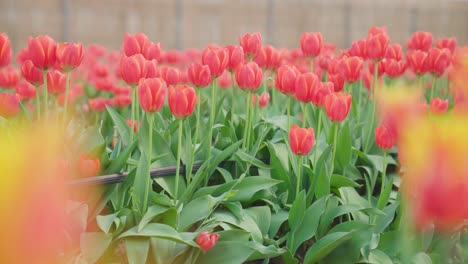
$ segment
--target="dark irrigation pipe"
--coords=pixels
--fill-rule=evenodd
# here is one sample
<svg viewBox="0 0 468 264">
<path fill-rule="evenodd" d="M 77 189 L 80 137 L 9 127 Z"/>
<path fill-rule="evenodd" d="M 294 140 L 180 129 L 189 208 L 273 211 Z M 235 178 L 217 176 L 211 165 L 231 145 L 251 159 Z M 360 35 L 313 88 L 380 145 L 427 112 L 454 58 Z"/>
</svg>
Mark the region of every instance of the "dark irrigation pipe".
<svg viewBox="0 0 468 264">
<path fill-rule="evenodd" d="M 68 181 L 68 185 L 77 187 L 81 186 L 96 185 L 102 185 L 118 183 L 123 182 L 126 177 L 128 176 L 129 172 L 121 172 L 123 173 L 105 175 L 85 178 Z M 176 166 L 168 166 L 150 170 L 150 174 L 151 178 L 155 178 L 168 176 L 172 176 L 176 174 Z M 193 165 L 192 172 L 197 172 L 202 165 L 202 163 L 197 163 Z M 186 165 L 181 165 L 180 170 L 181 175 L 185 174 L 186 169 Z"/>
</svg>

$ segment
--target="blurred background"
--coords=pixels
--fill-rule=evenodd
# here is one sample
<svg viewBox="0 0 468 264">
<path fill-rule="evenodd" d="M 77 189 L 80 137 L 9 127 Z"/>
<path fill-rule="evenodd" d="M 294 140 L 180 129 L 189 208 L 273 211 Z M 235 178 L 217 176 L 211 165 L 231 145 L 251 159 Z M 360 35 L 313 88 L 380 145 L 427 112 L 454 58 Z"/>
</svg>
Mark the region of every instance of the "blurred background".
<svg viewBox="0 0 468 264">
<path fill-rule="evenodd" d="M 322 31 L 325 41 L 334 43 L 340 48 L 349 47 L 352 40 L 366 36 L 368 28 L 373 25 L 386 25 L 392 41 L 404 44 L 409 35 L 416 30 L 431 31 L 435 37 L 456 36 L 460 45 L 468 43 L 468 0 L 254 0 L 87 0 L 0 0 L 0 32 L 6 32 L 9 36 L 15 52 L 27 45 L 28 35 L 48 34 L 58 41 L 80 41 L 86 44 L 97 43 L 116 50 L 120 47 L 125 32 L 145 32 L 153 42 L 161 42 L 163 49 L 203 48 L 207 43 L 229 44 L 238 42 L 238 37 L 246 32 L 261 32 L 264 42 L 279 47 L 298 47 L 300 35 L 303 31 Z"/>
</svg>

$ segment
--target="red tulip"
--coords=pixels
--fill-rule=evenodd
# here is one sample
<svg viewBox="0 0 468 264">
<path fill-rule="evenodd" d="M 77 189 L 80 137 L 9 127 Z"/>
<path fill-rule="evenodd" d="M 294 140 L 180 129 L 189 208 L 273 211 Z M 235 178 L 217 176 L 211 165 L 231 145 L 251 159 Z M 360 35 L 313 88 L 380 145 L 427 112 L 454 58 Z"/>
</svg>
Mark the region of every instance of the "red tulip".
<svg viewBox="0 0 468 264">
<path fill-rule="evenodd" d="M 368 37 L 371 36 L 375 36 L 379 34 L 381 34 L 388 35 L 387 30 L 385 26 L 381 27 L 373 26 L 368 30 Z"/>
<path fill-rule="evenodd" d="M 165 81 L 160 78 L 152 78 L 150 79 L 145 79 L 140 81 L 138 89 L 138 99 L 143 110 L 150 113 L 159 111 L 163 107 L 165 100 L 167 87 Z"/>
<path fill-rule="evenodd" d="M 302 51 L 304 55 L 312 57 L 315 57 L 319 55 L 322 49 L 323 45 L 323 38 L 321 33 L 319 32 L 303 32 L 300 39 L 300 46 Z"/>
<path fill-rule="evenodd" d="M 79 172 L 80 176 L 85 177 L 90 177 L 98 175 L 98 174 L 100 170 L 100 160 L 97 158 L 90 157 L 89 155 L 85 153 L 80 156 L 78 167 Z"/>
<path fill-rule="evenodd" d="M 228 88 L 232 86 L 232 79 L 231 75 L 228 71 L 224 71 L 222 75 L 217 79 L 218 84 L 220 88 Z"/>
<path fill-rule="evenodd" d="M 61 43 L 57 45 L 56 51 L 56 55 L 57 61 L 61 67 L 65 69 L 67 71 L 71 70 L 79 66 L 81 63 L 83 59 L 83 51 L 82 44 L 80 43 Z"/>
<path fill-rule="evenodd" d="M 331 58 L 328 63 L 328 73 L 331 75 L 337 74 L 339 73 L 339 69 L 340 59 L 338 58 Z"/>
<path fill-rule="evenodd" d="M 280 62 L 280 55 L 278 51 L 270 45 L 266 45 L 262 47 L 260 51 L 257 55 L 254 60 L 260 67 L 265 68 L 273 69 L 279 66 Z"/>
<path fill-rule="evenodd" d="M 373 81 L 373 74 L 367 70 L 364 70 L 361 77 L 361 80 L 364 85 L 364 86 L 370 93 L 371 87 L 371 85 Z"/>
<path fill-rule="evenodd" d="M 428 52 L 426 63 L 427 63 L 427 68 L 430 72 L 439 76 L 443 75 L 446 70 L 449 66 L 451 62 L 451 54 L 449 50 L 445 49 L 431 48 Z"/>
<path fill-rule="evenodd" d="M 174 116 L 178 118 L 184 118 L 191 115 L 194 109 L 198 99 L 195 90 L 191 87 L 187 85 L 179 85 L 175 86 L 171 86 L 169 89 L 168 96 L 169 107 Z"/>
<path fill-rule="evenodd" d="M 428 72 L 428 69 L 426 61 L 427 61 L 427 53 L 423 51 L 419 50 L 409 50 L 406 55 L 408 68 L 409 67 L 415 74 L 424 74 Z"/>
<path fill-rule="evenodd" d="M 396 139 L 395 135 L 384 125 L 379 125 L 375 130 L 375 140 L 378 147 L 383 150 L 388 150 L 392 148 L 394 144 L 395 146 Z"/>
<path fill-rule="evenodd" d="M 309 154 L 314 144 L 315 139 L 314 136 L 314 129 L 312 128 L 301 128 L 296 125 L 294 125 L 290 128 L 289 135 L 289 141 L 291 150 L 294 154 L 299 155 L 305 155 Z"/>
<path fill-rule="evenodd" d="M 431 101 L 430 106 L 431 112 L 435 114 L 442 114 L 446 112 L 447 112 L 448 106 L 448 100 L 443 100 L 439 98 L 433 98 Z"/>
<path fill-rule="evenodd" d="M 351 95 L 339 92 L 340 93 L 333 93 L 329 95 L 324 98 L 324 105 L 327 115 L 331 121 L 336 122 L 340 122 L 347 118 L 351 105 L 352 98 Z"/>
<path fill-rule="evenodd" d="M 56 62 L 56 43 L 50 36 L 41 35 L 35 38 L 29 38 L 28 42 L 28 46 L 29 58 L 33 63 L 37 67 L 43 70 L 52 67 Z"/>
<path fill-rule="evenodd" d="M 160 67 L 159 72 L 159 76 L 164 79 L 167 85 L 170 86 L 179 83 L 179 80 L 180 74 L 178 69 L 173 67 L 166 66 L 164 67 Z"/>
<path fill-rule="evenodd" d="M 27 49 L 28 48 L 23 48 L 17 53 L 16 58 L 16 62 L 20 65 L 21 65 L 27 60 L 29 60 L 29 53 Z"/>
<path fill-rule="evenodd" d="M 210 69 L 207 65 L 203 65 L 199 63 L 194 63 L 188 68 L 187 72 L 188 78 L 190 83 L 195 86 L 198 87 L 205 87 L 209 85 L 211 81 L 211 76 Z"/>
<path fill-rule="evenodd" d="M 442 49 L 446 48 L 447 49 L 452 53 L 450 54 L 454 54 L 455 50 L 457 46 L 457 41 L 455 37 L 451 38 L 443 38 L 436 41 L 436 48 Z"/>
<path fill-rule="evenodd" d="M 159 61 L 161 57 L 161 45 L 158 41 L 158 43 L 151 43 L 145 47 L 144 51 L 143 49 L 143 54 L 146 59 L 150 61 L 152 60 L 156 60 Z"/>
<path fill-rule="evenodd" d="M 130 87 L 122 86 L 114 86 L 113 94 L 114 93 L 116 95 L 130 95 L 132 90 L 131 89 Z"/>
<path fill-rule="evenodd" d="M 247 33 L 239 39 L 239 43 L 241 47 L 242 47 L 245 53 L 245 55 L 250 56 L 253 58 L 259 53 L 262 46 L 262 38 L 260 32 L 256 32 L 252 34 L 251 33 Z"/>
<path fill-rule="evenodd" d="M 242 47 L 240 46 L 228 45 L 230 46 L 226 46 L 227 51 L 228 49 L 229 54 L 229 58 L 227 66 L 227 69 L 231 71 L 234 71 L 239 65 L 244 63 L 245 61 L 244 55 L 244 51 Z"/>
<path fill-rule="evenodd" d="M 348 56 L 355 56 L 365 59 L 367 58 L 366 51 L 366 45 L 367 41 L 366 39 L 363 39 L 352 42 L 351 48 L 346 52 L 350 55 Z"/>
<path fill-rule="evenodd" d="M 397 61 L 400 61 L 402 58 L 402 46 L 396 43 L 388 46 L 385 54 L 385 58 L 388 59 L 393 59 Z"/>
<path fill-rule="evenodd" d="M 391 78 L 395 78 L 400 76 L 405 72 L 406 68 L 406 64 L 402 61 L 398 61 L 394 59 L 385 59 L 381 61 L 385 64 L 384 65 L 385 73 Z"/>
<path fill-rule="evenodd" d="M 255 90 L 259 88 L 262 82 L 263 78 L 263 74 L 261 68 L 254 62 L 249 62 L 249 63 L 241 65 L 237 68 L 235 73 L 236 81 L 239 87 L 240 88 L 244 90 L 251 90 L 251 91 Z"/>
<path fill-rule="evenodd" d="M 386 52 L 386 50 L 390 40 L 387 34 L 382 33 L 374 35 L 371 35 L 367 37 L 366 46 L 366 50 L 367 56 L 369 59 L 376 60 L 381 60 L 384 56 Z"/>
<path fill-rule="evenodd" d="M 123 108 L 131 104 L 132 100 L 132 99 L 129 95 L 125 95 L 119 94 L 114 97 L 114 102 L 117 107 L 122 108 Z"/>
<path fill-rule="evenodd" d="M 324 105 L 324 98 L 330 94 L 332 94 L 334 91 L 334 84 L 331 82 L 327 82 L 323 83 L 318 83 L 316 87 L 315 91 L 312 97 L 312 103 L 317 106 L 319 107 L 323 107 Z"/>
<path fill-rule="evenodd" d="M 0 68 L 1 68 L 9 64 L 11 60 L 12 53 L 10 41 L 8 37 L 5 33 L 1 33 L 0 36 Z"/>
<path fill-rule="evenodd" d="M 267 92 L 262 92 L 259 97 L 258 100 L 259 107 L 262 108 L 266 107 L 269 103 L 270 99 L 270 94 Z"/>
<path fill-rule="evenodd" d="M 431 48 L 433 40 L 433 38 L 432 33 L 428 32 L 415 32 L 409 39 L 407 42 L 407 48 L 411 50 L 418 50 L 427 51 Z"/>
<path fill-rule="evenodd" d="M 100 97 L 96 98 L 90 99 L 88 99 L 89 108 L 94 111 L 102 111 L 106 109 L 106 105 L 113 106 L 113 100 Z"/>
<path fill-rule="evenodd" d="M 305 103 L 313 101 L 312 100 L 312 98 L 318 85 L 320 85 L 320 81 L 318 77 L 313 73 L 312 72 L 308 72 L 297 76 L 295 84 L 295 90 L 294 97 L 298 100 Z"/>
<path fill-rule="evenodd" d="M 13 88 L 18 83 L 19 79 L 19 75 L 15 69 L 13 67 L 9 66 L 8 67 L 1 69 L 0 70 L 0 87 L 3 88 Z"/>
<path fill-rule="evenodd" d="M 156 59 L 152 59 L 154 60 L 147 60 L 146 63 L 146 74 L 145 78 L 155 78 L 160 76 L 159 72 L 158 63 Z"/>
<path fill-rule="evenodd" d="M 114 89 L 114 79 L 110 77 L 106 77 L 104 78 L 100 78 L 95 80 L 94 83 L 96 90 L 101 91 L 108 92 L 112 92 Z"/>
<path fill-rule="evenodd" d="M 19 96 L 17 94 L 5 93 L 0 93 L 0 116 L 5 117 L 3 118 L 8 118 L 16 116 L 20 111 L 20 107 L 19 104 L 20 100 Z"/>
<path fill-rule="evenodd" d="M 144 52 L 151 43 L 150 42 L 147 36 L 143 33 L 137 33 L 133 36 L 129 35 L 131 34 L 126 33 L 124 37 L 123 45 L 123 49 L 124 53 L 127 57 L 129 57 L 136 54 L 144 54 Z"/>
<path fill-rule="evenodd" d="M 378 61 L 377 73 L 379 77 L 383 75 L 385 72 L 385 63 L 382 61 L 385 59 Z M 375 68 L 375 62 L 371 61 L 369 61 L 368 66 L 368 71 L 374 74 Z"/>
<path fill-rule="evenodd" d="M 289 65 L 282 65 L 277 69 L 276 74 L 275 84 L 276 88 L 284 94 L 289 95 L 295 94 L 294 93 L 296 79 L 300 73 L 299 72 L 295 66 Z"/>
<path fill-rule="evenodd" d="M 47 88 L 48 92 L 52 94 L 57 95 L 65 91 L 66 85 L 66 76 L 59 71 L 55 70 L 54 70 L 47 72 Z"/>
<path fill-rule="evenodd" d="M 344 80 L 345 81 L 349 83 L 357 82 L 359 80 L 364 64 L 361 58 L 359 57 L 353 56 L 355 57 L 343 58 L 340 63 L 339 66 L 340 73 Z"/>
<path fill-rule="evenodd" d="M 339 74 L 330 74 L 328 77 L 328 81 L 332 83 L 333 83 L 334 92 L 338 92 L 343 90 L 344 86 L 344 78 Z"/>
<path fill-rule="evenodd" d="M 36 94 L 36 90 L 35 87 L 28 82 L 23 80 L 24 81 L 20 81 L 15 87 L 15 90 L 18 95 L 23 99 L 30 99 L 35 98 Z"/>
<path fill-rule="evenodd" d="M 204 49 L 202 56 L 202 63 L 203 65 L 207 65 L 210 69 L 211 75 L 213 77 L 217 77 L 221 75 L 226 68 L 229 61 L 229 53 L 227 49 L 225 48 L 210 46 L 208 46 L 208 47 Z"/>
<path fill-rule="evenodd" d="M 213 247 L 214 247 L 216 243 L 219 238 L 219 235 L 206 232 L 202 232 L 197 236 L 196 240 L 196 244 L 197 243 L 201 250 L 205 252 L 209 250 Z"/>
<path fill-rule="evenodd" d="M 146 61 L 142 54 L 136 54 L 129 57 L 122 56 L 120 62 L 120 73 L 123 80 L 129 85 L 137 85 L 140 79 L 146 77 Z"/>
</svg>

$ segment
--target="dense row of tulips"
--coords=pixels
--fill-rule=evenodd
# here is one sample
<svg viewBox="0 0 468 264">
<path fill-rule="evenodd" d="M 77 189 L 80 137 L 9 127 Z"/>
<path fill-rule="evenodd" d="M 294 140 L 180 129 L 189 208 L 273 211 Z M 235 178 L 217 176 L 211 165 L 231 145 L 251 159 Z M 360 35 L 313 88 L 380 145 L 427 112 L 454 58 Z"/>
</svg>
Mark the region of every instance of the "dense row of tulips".
<svg viewBox="0 0 468 264">
<path fill-rule="evenodd" d="M 115 224 L 112 238 L 99 254 L 85 257 L 90 261 L 105 260 L 105 253 L 113 255 L 118 241 L 126 241 L 126 255 L 132 263 L 146 263 L 149 247 L 156 251 L 169 245 L 164 239 L 185 247 L 152 257 L 154 264 L 169 259 L 174 263 L 236 263 L 240 261 L 281 257 L 284 263 L 337 261 L 341 258 L 328 254 L 363 230 L 388 241 L 390 232 L 403 231 L 391 241 L 403 241 L 402 250 L 395 252 L 370 244 L 367 238 L 349 253 L 355 261 L 382 261 L 420 257 L 429 248 L 417 249 L 408 241 L 429 230 L 460 232 L 460 224 L 468 218 L 468 174 L 463 157 L 468 155 L 463 133 L 468 132 L 466 125 L 467 49 L 458 47 L 455 37 L 435 40 L 430 32 L 416 32 L 408 40 L 405 51 L 399 43 L 391 43 L 385 27 L 372 27 L 365 38 L 354 41 L 349 49 L 339 50 L 332 44 L 324 43 L 321 33 L 303 33 L 299 41 L 299 49 L 279 49 L 263 43 L 260 33 L 244 34 L 237 45 L 220 46 L 211 43 L 205 49 L 165 50 L 142 33 L 126 34 L 120 51 L 114 52 L 94 44 L 84 48 L 81 43 L 57 43 L 49 36 L 30 37 L 27 47 L 17 53 L 15 66 L 8 36 L 0 33 L 0 110 L 2 134 L 22 123 L 58 123 L 60 128 L 72 134 L 96 128 L 90 138 L 104 138 L 90 148 L 80 148 L 80 154 L 60 158 L 73 179 L 127 171 L 126 183 L 118 185 L 104 201 L 108 214 L 98 211 L 89 217 L 107 236 Z M 174 177 L 152 180 L 151 169 L 163 165 L 176 165 Z M 222 252 L 243 236 L 239 230 L 250 231 L 248 250 L 237 244 L 237 257 Z M 257 212 L 268 210 L 268 226 L 246 227 L 245 214 L 253 221 L 266 221 Z M 238 162 L 226 170 L 219 163 L 226 160 Z M 167 220 L 173 208 L 176 220 L 172 225 Z M 236 186 L 243 186 L 248 194 L 236 194 Z M 196 161 L 203 162 L 199 172 L 192 170 Z M 236 220 L 220 217 L 230 210 Z M 395 167 L 401 167 L 401 186 Z M 143 244 L 133 237 L 149 237 Z M 181 177 L 181 165 L 185 166 L 185 177 Z M 143 259 L 137 253 L 142 251 L 147 253 Z M 260 238 L 251 235 L 259 230 Z M 308 243 L 310 248 L 300 251 Z"/>
</svg>

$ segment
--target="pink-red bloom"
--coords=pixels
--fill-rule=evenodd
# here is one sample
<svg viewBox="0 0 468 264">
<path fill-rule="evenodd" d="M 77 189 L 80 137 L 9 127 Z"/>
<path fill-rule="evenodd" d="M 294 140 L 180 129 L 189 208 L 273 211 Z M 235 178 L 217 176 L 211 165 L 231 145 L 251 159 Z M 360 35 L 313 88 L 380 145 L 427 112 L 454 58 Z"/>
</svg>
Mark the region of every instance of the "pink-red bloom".
<svg viewBox="0 0 468 264">
<path fill-rule="evenodd" d="M 260 51 L 257 55 L 254 60 L 260 67 L 264 68 L 273 69 L 278 67 L 281 61 L 280 60 L 280 55 L 278 51 L 270 45 L 266 45 L 262 47 Z"/>
<path fill-rule="evenodd" d="M 230 46 L 226 46 L 227 51 L 228 49 L 229 54 L 229 58 L 227 66 L 227 69 L 231 71 L 234 71 L 239 65 L 244 63 L 245 61 L 244 51 L 242 47 L 240 46 L 228 45 Z"/>
<path fill-rule="evenodd" d="M 204 50 L 202 54 L 202 63 L 203 65 L 207 65 L 210 69 L 211 75 L 213 77 L 217 77 L 221 75 L 226 68 L 229 61 L 229 53 L 228 49 L 220 47 L 213 46 L 209 46 L 204 49 Z"/>
<path fill-rule="evenodd" d="M 261 68 L 254 62 L 249 62 L 249 63 L 241 65 L 237 68 L 235 73 L 236 81 L 239 87 L 244 90 L 251 90 L 251 91 L 255 90 L 259 88 L 262 82 L 263 78 L 263 74 Z"/>
<path fill-rule="evenodd" d="M 86 153 L 81 155 L 79 161 L 78 165 L 78 169 L 80 176 L 85 177 L 90 177 L 98 175 L 98 174 L 100 170 L 100 162 L 99 158 L 91 157 Z"/>
<path fill-rule="evenodd" d="M 450 66 L 451 60 L 451 54 L 449 50 L 447 49 L 431 48 L 428 52 L 427 59 L 426 64 L 427 62 L 427 68 L 430 72 L 439 76 L 443 75 L 448 67 Z"/>
<path fill-rule="evenodd" d="M 344 80 L 345 81 L 349 83 L 357 82 L 360 78 L 361 74 L 364 64 L 363 60 L 359 57 L 355 56 L 354 57 L 344 58 L 340 61 L 339 67 L 340 73 Z"/>
<path fill-rule="evenodd" d="M 323 45 L 323 38 L 321 33 L 319 32 L 303 32 L 300 39 L 300 46 L 302 51 L 304 55 L 312 57 L 315 57 L 319 55 L 322 49 Z"/>
<path fill-rule="evenodd" d="M 375 130 L 375 140 L 378 147 L 383 150 L 388 150 L 392 148 L 395 144 L 396 140 L 396 136 L 393 134 L 391 130 L 386 127 L 388 126 L 383 125 L 379 125 Z"/>
<path fill-rule="evenodd" d="M 349 94 L 338 92 L 340 93 L 333 93 L 329 95 L 324 98 L 324 106 L 328 117 L 331 121 L 336 122 L 340 122 L 344 120 L 347 116 L 351 107 L 352 98 Z"/>
<path fill-rule="evenodd" d="M 372 34 L 368 35 L 366 43 L 366 48 L 367 58 L 375 60 L 380 60 L 385 56 L 386 50 L 390 40 L 387 34 L 385 33 L 379 33 L 377 34 Z"/>
<path fill-rule="evenodd" d="M 305 155 L 309 154 L 314 144 L 315 139 L 314 136 L 314 129 L 312 128 L 301 128 L 296 125 L 294 125 L 290 128 L 289 135 L 289 142 L 291 150 L 294 154 L 299 155 Z"/>
<path fill-rule="evenodd" d="M 453 38 L 443 38 L 436 41 L 436 48 L 442 49 L 446 48 L 447 49 L 452 53 L 450 54 L 454 54 L 455 50 L 457 46 L 457 41 L 455 37 L 451 37 Z"/>
<path fill-rule="evenodd" d="M 300 74 L 296 67 L 291 65 L 282 65 L 277 69 L 276 74 L 275 85 L 278 90 L 284 94 L 289 95 L 295 94 L 294 93 L 296 79 Z"/>
<path fill-rule="evenodd" d="M 16 92 L 21 98 L 22 99 L 30 99 L 35 98 L 36 94 L 36 90 L 34 86 L 28 82 L 23 80 L 19 82 L 18 82 L 16 86 L 15 87 Z"/>
<path fill-rule="evenodd" d="M 381 61 L 384 63 L 384 68 L 386 75 L 392 78 L 393 78 L 401 76 L 405 71 L 406 69 L 406 64 L 402 61 L 398 61 L 394 59 L 385 59 Z"/>
<path fill-rule="evenodd" d="M 137 85 L 141 78 L 146 78 L 146 61 L 142 54 L 135 54 L 130 57 L 122 56 L 120 62 L 120 74 L 123 80 L 129 85 Z"/>
<path fill-rule="evenodd" d="M 229 71 L 224 71 L 222 75 L 218 78 L 217 79 L 218 84 L 220 88 L 228 88 L 232 86 L 232 80 L 231 73 L 227 72 Z"/>
<path fill-rule="evenodd" d="M 187 73 L 189 82 L 193 85 L 200 88 L 205 87 L 209 85 L 211 81 L 211 74 L 210 69 L 207 65 L 203 65 L 199 63 L 194 63 L 188 68 Z"/>
<path fill-rule="evenodd" d="M 431 112 L 435 114 L 442 114 L 446 112 L 447 112 L 448 106 L 448 100 L 444 100 L 439 98 L 433 98 L 431 101 L 430 106 Z"/>
<path fill-rule="evenodd" d="M 163 107 L 165 100 L 167 87 L 165 81 L 160 78 L 153 78 L 149 79 L 141 80 L 138 88 L 138 99 L 143 110 L 150 113 L 159 111 Z"/>
<path fill-rule="evenodd" d="M 19 75 L 18 73 L 13 67 L 9 66 L 2 69 L 0 69 L 0 87 L 3 88 L 14 88 L 17 83 L 18 83 L 19 79 Z"/>
<path fill-rule="evenodd" d="M 260 108 L 264 108 L 264 107 L 268 106 L 270 99 L 270 94 L 267 92 L 262 92 L 258 98 L 258 103 Z"/>
<path fill-rule="evenodd" d="M 5 118 L 10 118 L 15 116 L 20 112 L 20 108 L 19 104 L 20 100 L 19 96 L 17 94 L 5 93 L 0 93 L 0 116 L 1 116 Z"/>
<path fill-rule="evenodd" d="M 45 35 L 41 35 L 35 38 L 29 38 L 28 43 L 28 48 L 29 58 L 33 63 L 37 67 L 43 70 L 52 67 L 56 62 L 56 42 L 50 37 Z"/>
<path fill-rule="evenodd" d="M 48 92 L 52 94 L 57 95 L 65 91 L 66 85 L 66 76 L 59 71 L 55 70 L 54 70 L 47 72 L 47 88 Z"/>
<path fill-rule="evenodd" d="M 12 53 L 10 41 L 8 37 L 5 33 L 1 33 L 0 36 L 0 68 L 1 68 L 9 64 L 11 60 Z"/>
<path fill-rule="evenodd" d="M 168 99 L 169 107 L 173 115 L 179 118 L 184 118 L 192 114 L 198 100 L 195 90 L 191 86 L 185 85 L 178 85 L 169 87 L 168 94 Z"/>
<path fill-rule="evenodd" d="M 252 34 L 251 33 L 247 33 L 239 39 L 239 43 L 242 48 L 243 48 L 245 55 L 250 56 L 253 58 L 257 55 L 260 50 L 262 46 L 262 38 L 260 32 L 256 32 Z"/>
<path fill-rule="evenodd" d="M 219 238 L 219 235 L 217 234 L 210 233 L 203 231 L 205 232 L 202 232 L 197 236 L 196 241 L 197 245 L 199 246 L 201 250 L 205 252 L 209 250 L 214 247 L 216 243 Z"/>
<path fill-rule="evenodd" d="M 427 55 L 427 53 L 421 50 L 409 50 L 406 55 L 407 63 L 408 67 L 416 74 L 424 74 L 428 72 Z"/>
<path fill-rule="evenodd" d="M 385 59 L 392 59 L 398 61 L 400 61 L 402 58 L 402 48 L 400 44 L 396 43 L 395 44 L 389 45 L 387 48 L 385 55 Z"/>
<path fill-rule="evenodd" d="M 416 32 L 412 34 L 412 36 L 408 39 L 407 44 L 407 48 L 411 50 L 415 50 L 428 51 L 432 46 L 433 38 L 432 33 L 428 32 L 424 32 L 420 31 L 421 32 Z"/>
<path fill-rule="evenodd" d="M 147 36 L 143 33 L 137 33 L 133 36 L 129 35 L 131 34 L 126 33 L 124 37 L 123 46 L 122 48 L 126 56 L 129 57 L 136 54 L 141 54 L 143 55 L 145 51 L 150 45 L 151 44 Z"/>
<path fill-rule="evenodd" d="M 312 103 L 317 106 L 319 107 L 323 107 L 324 105 L 324 98 L 334 92 L 334 84 L 331 82 L 327 82 L 323 83 L 318 83 L 312 97 Z"/>
<path fill-rule="evenodd" d="M 320 85 L 320 81 L 318 77 L 313 73 L 312 72 L 308 72 L 297 76 L 295 84 L 295 90 L 294 97 L 298 100 L 305 103 L 310 102 L 311 102 L 318 85 Z"/>
<path fill-rule="evenodd" d="M 81 63 L 83 59 L 83 48 L 81 43 L 61 43 L 57 45 L 56 51 L 56 55 L 57 61 L 60 66 L 67 71 L 71 70 L 79 66 L 80 66 Z"/>
</svg>

